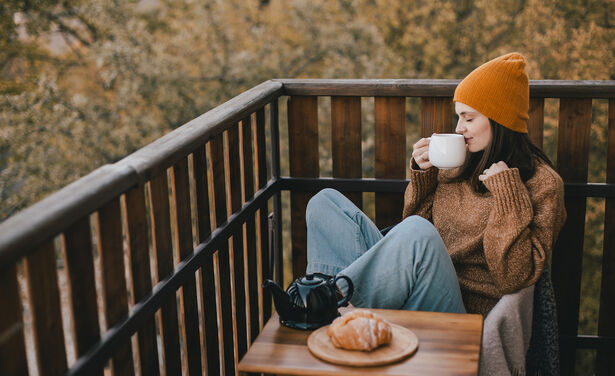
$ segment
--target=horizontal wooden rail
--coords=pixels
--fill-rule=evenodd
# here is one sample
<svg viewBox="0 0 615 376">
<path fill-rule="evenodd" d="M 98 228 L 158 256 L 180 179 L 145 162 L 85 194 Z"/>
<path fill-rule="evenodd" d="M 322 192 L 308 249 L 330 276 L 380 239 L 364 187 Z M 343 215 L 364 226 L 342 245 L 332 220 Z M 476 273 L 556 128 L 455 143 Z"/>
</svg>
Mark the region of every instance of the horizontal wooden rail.
<svg viewBox="0 0 615 376">
<path fill-rule="evenodd" d="M 325 188 L 333 188 L 340 191 L 359 192 L 404 192 L 409 181 L 402 179 L 387 179 L 357 178 L 353 179 L 347 178 L 305 178 L 283 177 L 280 180 L 280 186 L 282 190 L 306 192 L 315 192 Z M 615 184 L 595 183 L 565 183 L 565 197 L 598 197 L 602 198 L 611 197 L 615 197 Z"/>
<path fill-rule="evenodd" d="M 334 80 L 326 79 L 279 79 L 274 81 L 282 83 L 284 87 L 284 94 L 296 96 L 362 96 L 366 97 L 377 96 L 437 97 L 452 97 L 455 89 L 460 80 L 440 79 L 338 79 Z M 615 98 L 615 81 L 594 81 L 588 80 L 584 81 L 548 80 L 530 80 L 530 96 L 545 98 Z"/>
<path fill-rule="evenodd" d="M 134 169 L 129 166 L 104 165 L 91 173 L 9 218 L 0 224 L 0 273 L 7 267 L 11 266 L 20 258 L 26 256 L 28 252 L 37 250 L 39 246 L 69 227 L 77 220 L 92 212 L 137 184 L 137 175 Z"/>
<path fill-rule="evenodd" d="M 615 350 L 615 337 L 609 336 L 599 336 L 581 335 L 575 336 L 577 337 L 563 336 L 560 339 L 561 341 L 567 343 L 572 343 L 576 348 L 591 349 L 600 349 L 607 350 L 605 349 Z"/>
<path fill-rule="evenodd" d="M 90 375 L 98 370 L 102 369 L 121 344 L 129 341 L 132 335 L 137 332 L 148 319 L 153 316 L 169 296 L 173 295 L 189 278 L 193 278 L 196 271 L 201 267 L 204 259 L 226 244 L 230 236 L 245 223 L 249 216 L 254 214 L 270 198 L 279 191 L 279 182 L 271 179 L 266 186 L 258 191 L 253 198 L 245 203 L 239 212 L 232 214 L 227 221 L 219 225 L 206 240 L 197 246 L 192 254 L 178 264 L 172 274 L 162 280 L 153 288 L 151 293 L 135 304 L 128 317 L 111 328 L 97 345 L 81 357 L 77 361 L 67 374 L 71 376 L 84 375 Z"/>
</svg>

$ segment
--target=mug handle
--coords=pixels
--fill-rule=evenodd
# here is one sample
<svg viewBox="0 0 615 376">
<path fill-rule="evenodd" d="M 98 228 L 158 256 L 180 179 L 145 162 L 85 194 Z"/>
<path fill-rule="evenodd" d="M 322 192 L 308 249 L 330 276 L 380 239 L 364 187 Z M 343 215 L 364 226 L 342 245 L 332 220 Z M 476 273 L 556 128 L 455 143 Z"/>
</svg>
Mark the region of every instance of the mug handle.
<svg viewBox="0 0 615 376">
<path fill-rule="evenodd" d="M 354 290 L 353 284 L 351 280 L 348 276 L 342 275 L 337 275 L 334 280 L 334 285 L 338 279 L 344 279 L 347 281 L 348 285 L 348 291 L 347 293 L 342 300 L 338 301 L 337 306 L 339 308 L 345 305 L 351 298 L 353 294 Z"/>
</svg>

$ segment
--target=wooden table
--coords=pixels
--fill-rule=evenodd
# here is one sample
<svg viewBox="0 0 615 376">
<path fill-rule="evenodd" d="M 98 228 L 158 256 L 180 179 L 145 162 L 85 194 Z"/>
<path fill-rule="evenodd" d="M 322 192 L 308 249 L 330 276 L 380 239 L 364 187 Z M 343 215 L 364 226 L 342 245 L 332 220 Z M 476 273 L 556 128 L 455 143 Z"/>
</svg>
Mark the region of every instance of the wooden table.
<svg viewBox="0 0 615 376">
<path fill-rule="evenodd" d="M 419 337 L 419 346 L 416 353 L 403 361 L 390 365 L 374 367 L 354 367 L 340 366 L 324 362 L 313 356 L 309 351 L 306 344 L 310 331 L 300 331 L 281 326 L 277 314 L 273 315 L 239 364 L 239 371 L 243 373 L 249 372 L 294 375 L 363 375 L 367 374 L 390 375 L 474 375 L 478 372 L 483 320 L 482 315 L 372 309 L 389 321 L 411 329 Z M 353 308 L 345 308 L 342 313 Z"/>
</svg>

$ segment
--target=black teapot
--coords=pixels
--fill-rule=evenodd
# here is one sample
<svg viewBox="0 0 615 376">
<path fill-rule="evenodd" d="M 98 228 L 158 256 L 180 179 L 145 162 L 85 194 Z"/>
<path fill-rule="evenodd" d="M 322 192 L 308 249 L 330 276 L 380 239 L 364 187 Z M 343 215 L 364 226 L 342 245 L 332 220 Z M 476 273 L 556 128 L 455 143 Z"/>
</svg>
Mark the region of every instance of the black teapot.
<svg viewBox="0 0 615 376">
<path fill-rule="evenodd" d="M 262 287 L 271 291 L 276 309 L 279 315 L 281 324 L 294 329 L 312 330 L 331 323 L 339 315 L 338 308 L 347 304 L 353 293 L 353 284 L 349 277 L 342 275 L 328 278 L 323 275 L 310 274 L 295 280 L 285 291 L 273 281 L 267 279 L 263 282 Z M 345 279 L 348 284 L 348 293 L 339 302 L 336 293 L 337 288 L 335 284 L 338 279 Z"/>
</svg>

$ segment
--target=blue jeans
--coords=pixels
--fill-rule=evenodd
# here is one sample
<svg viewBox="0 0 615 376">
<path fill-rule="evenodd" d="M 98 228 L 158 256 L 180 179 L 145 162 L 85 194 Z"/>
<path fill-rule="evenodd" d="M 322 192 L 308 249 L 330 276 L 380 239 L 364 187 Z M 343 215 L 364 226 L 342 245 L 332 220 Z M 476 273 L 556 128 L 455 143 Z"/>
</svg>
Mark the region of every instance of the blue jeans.
<svg viewBox="0 0 615 376">
<path fill-rule="evenodd" d="M 308 260 L 307 273 L 340 274 L 348 276 L 353 282 L 354 292 L 350 302 L 357 307 L 465 313 L 457 276 L 448 252 L 438 232 L 430 222 L 419 216 L 409 216 L 383 236 L 373 222 L 345 196 L 333 189 L 323 189 L 309 201 L 306 212 L 307 230 L 307 252 Z M 347 291 L 346 280 L 340 279 L 337 283 L 343 293 Z"/>
</svg>

